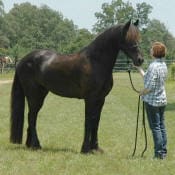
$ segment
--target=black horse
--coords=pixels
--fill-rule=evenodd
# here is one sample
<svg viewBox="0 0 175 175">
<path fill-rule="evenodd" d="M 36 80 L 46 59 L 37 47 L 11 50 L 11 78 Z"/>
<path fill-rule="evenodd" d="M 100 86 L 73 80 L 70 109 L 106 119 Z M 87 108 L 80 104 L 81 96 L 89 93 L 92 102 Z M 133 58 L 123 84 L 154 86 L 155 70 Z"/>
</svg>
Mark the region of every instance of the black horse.
<svg viewBox="0 0 175 175">
<path fill-rule="evenodd" d="M 133 63 L 138 66 L 142 64 L 143 59 L 138 47 L 139 33 L 136 24 L 131 24 L 131 20 L 126 23 L 114 26 L 108 29 L 97 37 L 94 41 L 77 53 L 69 55 L 61 55 L 49 50 L 39 50 L 31 52 L 23 58 L 17 66 L 14 78 L 11 95 L 11 130 L 10 141 L 13 143 L 22 143 L 24 117 L 25 97 L 27 100 L 29 110 L 28 115 L 28 124 L 26 146 L 30 148 L 37 149 L 41 148 L 36 129 L 37 115 L 43 104 L 45 98 L 49 91 L 57 95 L 66 97 L 84 99 L 85 103 L 85 123 L 84 138 L 81 150 L 82 153 L 87 153 L 93 151 L 93 150 L 100 151 L 98 143 L 98 129 L 101 111 L 105 101 L 105 98 L 112 88 L 113 84 L 112 70 L 119 52 L 121 50 L 132 59 Z"/>
</svg>

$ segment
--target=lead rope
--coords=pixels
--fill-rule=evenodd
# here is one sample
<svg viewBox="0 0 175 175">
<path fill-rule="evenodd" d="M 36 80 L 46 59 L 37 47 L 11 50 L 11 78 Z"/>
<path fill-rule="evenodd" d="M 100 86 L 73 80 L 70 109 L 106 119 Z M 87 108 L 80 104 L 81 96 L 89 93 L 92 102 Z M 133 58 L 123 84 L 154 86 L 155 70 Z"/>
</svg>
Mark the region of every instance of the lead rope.
<svg viewBox="0 0 175 175">
<path fill-rule="evenodd" d="M 143 151 L 141 155 L 141 157 L 143 157 L 145 152 L 146 152 L 147 148 L 147 134 L 145 120 L 145 105 L 143 100 L 143 111 L 142 109 L 143 113 L 143 118 L 142 122 L 144 131 L 145 141 L 145 146 Z"/>
<path fill-rule="evenodd" d="M 139 121 L 140 105 L 140 94 L 138 100 L 137 116 L 136 127 L 135 140 L 134 151 L 133 149 L 132 157 L 136 156 L 135 155 L 135 154 L 137 147 L 137 142 L 138 138 L 137 140 L 138 134 L 138 125 Z M 142 109 L 143 113 L 143 116 L 142 123 L 144 131 L 145 142 L 145 146 L 144 149 L 141 154 L 141 157 L 143 157 L 145 152 L 146 152 L 147 148 L 147 135 L 145 121 L 145 114 L 144 101 L 143 103 L 143 111 Z M 140 91 L 137 90 L 134 86 L 131 75 L 131 69 L 130 67 L 128 57 L 127 59 L 127 64 L 129 65 L 128 68 L 128 72 L 130 81 L 132 88 L 135 92 L 139 93 Z"/>
<path fill-rule="evenodd" d="M 139 96 L 138 102 L 137 115 L 136 128 L 135 136 L 135 140 L 134 149 L 132 155 L 132 157 L 134 157 L 137 147 L 137 143 L 138 129 L 139 118 L 140 106 L 140 94 Z"/>
</svg>

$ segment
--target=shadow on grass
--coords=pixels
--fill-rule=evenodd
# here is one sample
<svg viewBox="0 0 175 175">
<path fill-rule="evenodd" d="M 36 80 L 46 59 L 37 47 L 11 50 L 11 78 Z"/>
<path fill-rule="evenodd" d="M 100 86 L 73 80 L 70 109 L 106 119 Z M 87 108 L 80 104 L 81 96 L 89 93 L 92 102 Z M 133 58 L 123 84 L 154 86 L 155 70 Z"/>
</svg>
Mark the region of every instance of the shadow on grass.
<svg viewBox="0 0 175 175">
<path fill-rule="evenodd" d="M 69 148 L 58 148 L 48 147 L 44 147 L 40 149 L 36 149 L 28 148 L 24 145 L 11 145 L 9 148 L 9 146 L 5 148 L 8 150 L 13 150 L 11 151 L 16 150 L 29 151 L 40 152 L 57 153 L 61 152 L 70 153 L 78 154 L 81 153 L 73 149 Z"/>
<path fill-rule="evenodd" d="M 104 153 L 104 151 L 102 150 L 97 151 L 95 150 L 90 151 L 92 152 L 86 153 L 85 154 L 80 152 L 81 151 L 77 151 L 71 148 L 61 148 L 55 147 L 57 148 L 51 147 L 44 147 L 40 149 L 36 149 L 28 148 L 24 145 L 13 144 L 9 144 L 8 146 L 3 149 L 5 149 L 9 151 L 9 150 L 12 151 L 22 151 L 29 152 L 33 151 L 31 152 L 42 153 L 55 153 L 53 154 L 60 153 L 70 153 L 74 154 L 89 155 L 103 155 Z"/>
<path fill-rule="evenodd" d="M 166 111 L 175 111 L 175 103 L 168 103 L 166 107 Z"/>
<path fill-rule="evenodd" d="M 46 147 L 42 148 L 41 151 L 45 152 L 49 152 L 56 153 L 61 152 L 70 153 L 79 154 L 80 152 L 73 150 L 75 149 L 67 148 L 56 148 L 50 147 L 52 148 Z"/>
</svg>

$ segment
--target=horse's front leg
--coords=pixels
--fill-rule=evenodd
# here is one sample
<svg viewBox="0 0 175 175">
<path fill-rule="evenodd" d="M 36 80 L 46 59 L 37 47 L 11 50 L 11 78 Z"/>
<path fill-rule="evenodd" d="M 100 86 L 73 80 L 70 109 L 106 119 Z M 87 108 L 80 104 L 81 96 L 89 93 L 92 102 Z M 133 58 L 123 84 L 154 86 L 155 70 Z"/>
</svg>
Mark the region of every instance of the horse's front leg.
<svg viewBox="0 0 175 175">
<path fill-rule="evenodd" d="M 98 140 L 98 130 L 100 118 L 103 105 L 104 105 L 105 98 L 101 99 L 100 99 L 96 101 L 94 108 L 95 108 L 95 112 L 94 115 L 92 115 L 91 133 L 91 140 L 90 144 L 91 146 L 91 150 L 100 151 L 98 152 L 103 152 L 103 151 L 100 147 L 99 149 Z"/>
<path fill-rule="evenodd" d="M 85 100 L 85 130 L 84 139 L 81 151 L 83 153 L 88 153 L 92 151 L 92 150 L 102 150 L 100 149 L 99 149 L 98 140 L 98 129 L 100 118 L 101 111 L 105 100 L 106 99 L 102 98 L 100 99 L 91 99 Z"/>
</svg>

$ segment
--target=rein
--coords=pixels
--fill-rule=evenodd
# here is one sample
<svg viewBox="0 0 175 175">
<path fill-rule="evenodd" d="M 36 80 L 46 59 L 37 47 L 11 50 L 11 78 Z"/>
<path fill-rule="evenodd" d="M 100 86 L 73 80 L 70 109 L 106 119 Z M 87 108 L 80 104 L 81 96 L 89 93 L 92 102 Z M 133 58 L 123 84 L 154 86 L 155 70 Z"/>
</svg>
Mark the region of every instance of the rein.
<svg viewBox="0 0 175 175">
<path fill-rule="evenodd" d="M 132 155 L 132 157 L 134 157 L 136 152 L 137 146 L 138 129 L 139 118 L 140 110 L 140 94 L 138 99 L 137 114 L 136 127 L 135 138 L 135 142 L 134 149 Z M 141 106 L 143 106 L 142 110 L 143 112 L 142 117 L 143 115 L 142 123 L 144 132 L 145 144 L 144 150 L 142 151 L 141 156 L 142 157 L 143 157 L 145 152 L 146 152 L 147 148 L 147 135 L 145 121 L 145 106 L 143 101 L 143 105 Z M 141 92 L 137 90 L 134 86 L 131 75 L 131 68 L 130 66 L 128 57 L 127 56 L 128 71 L 127 71 L 129 75 L 130 82 L 133 90 L 137 93 Z"/>
</svg>

